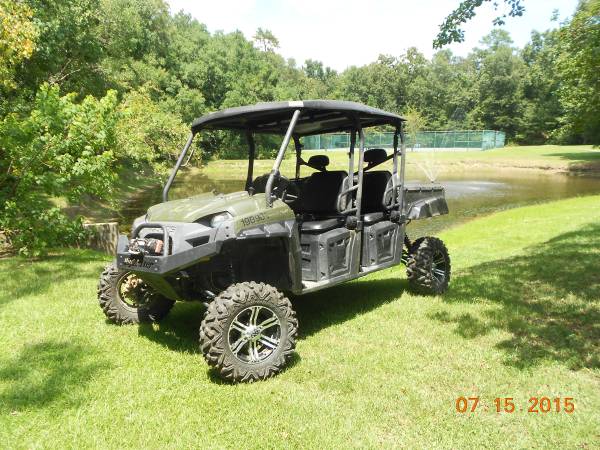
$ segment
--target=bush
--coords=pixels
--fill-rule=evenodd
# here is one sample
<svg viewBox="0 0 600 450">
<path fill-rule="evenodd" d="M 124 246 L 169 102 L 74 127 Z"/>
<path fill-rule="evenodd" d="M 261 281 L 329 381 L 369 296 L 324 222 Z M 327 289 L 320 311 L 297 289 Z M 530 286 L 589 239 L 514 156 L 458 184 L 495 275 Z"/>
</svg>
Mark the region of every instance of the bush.
<svg viewBox="0 0 600 450">
<path fill-rule="evenodd" d="M 189 127 L 184 125 L 179 117 L 170 112 L 163 109 L 160 104 L 153 102 L 147 89 L 143 88 L 126 94 L 119 108 L 120 116 L 116 129 L 117 145 L 116 158 L 129 161 L 136 167 L 149 166 L 160 176 L 165 176 L 174 164 L 190 132 Z"/>
<path fill-rule="evenodd" d="M 88 194 L 101 198 L 110 198 L 115 177 L 114 170 L 115 127 L 118 115 L 116 93 L 110 90 L 105 97 L 98 99 L 88 96 L 80 103 L 76 103 L 74 94 L 60 95 L 58 86 L 45 85 L 41 86 L 28 114 L 11 113 L 0 122 L 0 207 L 0 227 L 14 249 L 27 256 L 33 256 L 45 253 L 48 247 L 77 243 L 84 236 L 81 219 L 69 220 L 53 202 L 56 198 L 65 198 L 72 203 L 80 200 L 83 195 Z"/>
</svg>

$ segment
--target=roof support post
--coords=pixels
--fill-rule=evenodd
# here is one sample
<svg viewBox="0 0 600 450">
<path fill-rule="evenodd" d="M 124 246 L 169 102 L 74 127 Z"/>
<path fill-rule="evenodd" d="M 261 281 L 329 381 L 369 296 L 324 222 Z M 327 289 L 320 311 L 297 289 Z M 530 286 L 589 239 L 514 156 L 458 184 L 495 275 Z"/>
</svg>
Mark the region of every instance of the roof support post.
<svg viewBox="0 0 600 450">
<path fill-rule="evenodd" d="M 353 187 L 354 178 L 352 175 L 354 172 L 354 152 L 356 144 L 356 129 L 352 129 L 350 137 L 349 157 L 348 182 L 348 190 L 351 191 Z"/>
<path fill-rule="evenodd" d="M 364 150 L 365 148 L 365 138 L 364 131 L 360 123 L 360 119 L 356 118 L 357 127 L 360 139 L 359 148 L 358 174 L 356 196 L 356 210 L 357 230 L 362 230 L 361 208 L 363 181 Z M 349 177 L 353 177 L 353 172 L 350 172 Z"/>
<path fill-rule="evenodd" d="M 397 127 L 394 132 L 393 139 L 393 157 L 392 180 L 392 187 L 393 187 L 391 199 L 391 205 L 395 205 L 397 202 L 398 175 L 398 147 L 399 135 L 401 132 L 399 127 Z"/>
<path fill-rule="evenodd" d="M 301 157 L 302 145 L 300 142 L 300 138 L 296 135 L 293 136 L 293 137 L 295 148 L 296 157 L 295 174 L 295 179 L 299 179 L 300 177 Z"/>
<path fill-rule="evenodd" d="M 399 207 L 400 219 L 403 223 L 405 220 L 404 209 L 405 187 L 405 174 L 406 152 L 406 143 L 405 126 L 405 122 L 402 122 L 400 126 L 401 155 L 400 168 L 400 179 L 401 183 L 398 201 Z"/>
<path fill-rule="evenodd" d="M 163 190 L 162 197 L 163 202 L 168 202 L 168 197 L 169 191 L 176 175 L 192 143 L 194 136 L 193 131 L 189 136 L 187 141 L 171 173 L 165 185 Z"/>
<path fill-rule="evenodd" d="M 272 189 L 275 178 L 279 178 L 280 174 L 279 169 L 289 143 L 297 121 L 302 110 L 298 109 L 294 111 L 294 112 L 280 148 L 267 182 L 265 191 L 266 203 L 268 207 L 272 207 Z"/>
<path fill-rule="evenodd" d="M 248 191 L 252 185 L 253 179 L 253 169 L 255 157 L 255 144 L 254 137 L 251 131 L 247 129 L 246 134 L 246 140 L 248 145 L 249 153 L 249 161 L 246 182 L 245 186 L 245 190 Z"/>
</svg>

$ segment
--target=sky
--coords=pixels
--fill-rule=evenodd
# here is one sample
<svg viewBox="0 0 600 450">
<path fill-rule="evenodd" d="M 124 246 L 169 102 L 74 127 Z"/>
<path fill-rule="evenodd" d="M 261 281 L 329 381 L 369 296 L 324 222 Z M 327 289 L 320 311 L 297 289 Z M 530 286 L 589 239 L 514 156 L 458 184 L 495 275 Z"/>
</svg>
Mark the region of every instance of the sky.
<svg viewBox="0 0 600 450">
<path fill-rule="evenodd" d="M 353 65 L 359 66 L 375 61 L 380 53 L 399 57 L 407 48 L 415 46 L 429 58 L 433 53 L 432 43 L 444 18 L 459 4 L 459 0 L 230 0 L 167 0 L 173 13 L 182 10 L 206 25 L 209 31 L 242 31 L 250 40 L 258 27 L 271 30 L 281 43 L 278 52 L 286 58 L 294 58 L 299 66 L 307 59 L 316 59 L 339 71 Z M 550 19 L 555 8 L 559 11 L 559 21 L 563 21 L 574 12 L 578 0 L 522 0 L 526 10 L 522 17 L 507 18 L 504 28 L 509 31 L 516 46 L 521 47 L 528 42 L 532 30 L 542 31 L 557 26 Z M 497 12 L 490 1 L 478 9 L 477 16 L 465 25 L 465 42 L 448 46 L 457 55 L 466 56 L 493 27 L 492 20 L 504 11 L 503 1 Z"/>
</svg>

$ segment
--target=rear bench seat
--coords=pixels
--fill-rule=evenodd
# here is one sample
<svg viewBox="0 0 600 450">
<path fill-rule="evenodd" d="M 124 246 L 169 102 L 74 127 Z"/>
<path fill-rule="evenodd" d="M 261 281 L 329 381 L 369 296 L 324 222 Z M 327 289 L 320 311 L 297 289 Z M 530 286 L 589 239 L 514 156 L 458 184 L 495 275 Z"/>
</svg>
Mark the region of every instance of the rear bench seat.
<svg viewBox="0 0 600 450">
<path fill-rule="evenodd" d="M 386 188 L 391 177 L 391 173 L 388 171 L 365 171 L 363 174 L 363 185 L 361 207 L 362 218 L 365 225 L 369 225 L 385 219 L 383 203 L 383 199 Z M 387 152 L 383 149 L 370 149 L 365 152 L 364 157 L 364 161 L 369 164 L 377 164 L 386 160 L 387 156 Z"/>
</svg>

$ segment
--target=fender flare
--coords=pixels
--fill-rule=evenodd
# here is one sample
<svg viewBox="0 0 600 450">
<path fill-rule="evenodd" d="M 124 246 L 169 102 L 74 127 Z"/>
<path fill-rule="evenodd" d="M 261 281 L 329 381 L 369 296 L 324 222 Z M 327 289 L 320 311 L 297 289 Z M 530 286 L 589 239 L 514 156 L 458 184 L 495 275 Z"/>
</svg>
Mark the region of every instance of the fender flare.
<svg viewBox="0 0 600 450">
<path fill-rule="evenodd" d="M 436 197 L 434 198 L 429 198 L 418 200 L 410 205 L 407 217 L 410 220 L 415 220 L 433 217 L 441 215 L 448 214 L 449 210 L 445 197 Z"/>
</svg>

